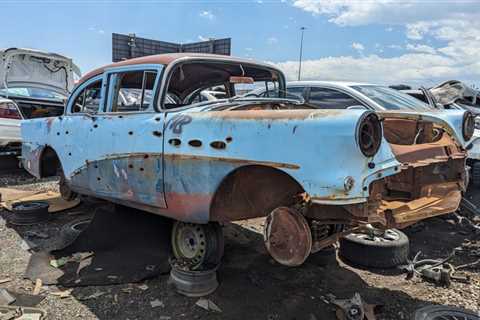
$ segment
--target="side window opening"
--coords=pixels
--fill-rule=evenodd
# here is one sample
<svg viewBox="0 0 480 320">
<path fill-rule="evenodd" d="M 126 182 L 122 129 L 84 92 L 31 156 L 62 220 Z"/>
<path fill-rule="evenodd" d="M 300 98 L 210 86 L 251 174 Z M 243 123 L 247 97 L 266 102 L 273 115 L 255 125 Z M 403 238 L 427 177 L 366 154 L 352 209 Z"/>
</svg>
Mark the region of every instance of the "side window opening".
<svg viewBox="0 0 480 320">
<path fill-rule="evenodd" d="M 157 74 L 157 71 L 145 71 L 134 71 L 119 73 L 117 73 L 110 77 L 109 83 L 114 86 L 112 100 L 112 107 L 111 112 L 129 112 L 144 111 L 148 109 L 153 100 L 153 91 Z"/>
<path fill-rule="evenodd" d="M 345 109 L 352 106 L 359 105 L 364 105 L 354 98 L 344 93 L 337 90 L 326 88 L 315 87 L 311 87 L 309 99 L 309 103 L 314 105 L 322 109 Z"/>
<path fill-rule="evenodd" d="M 93 113 L 98 111 L 99 106 L 101 98 L 101 87 L 102 81 L 98 80 L 89 85 L 84 89 L 81 92 L 75 99 L 72 108 L 72 113 Z"/>
</svg>

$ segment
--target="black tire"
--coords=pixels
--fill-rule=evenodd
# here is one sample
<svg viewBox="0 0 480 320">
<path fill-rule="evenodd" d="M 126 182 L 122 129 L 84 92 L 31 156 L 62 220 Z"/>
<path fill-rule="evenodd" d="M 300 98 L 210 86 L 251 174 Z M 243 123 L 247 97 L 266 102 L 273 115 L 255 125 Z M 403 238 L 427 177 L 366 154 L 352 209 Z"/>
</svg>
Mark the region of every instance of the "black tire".
<svg viewBox="0 0 480 320">
<path fill-rule="evenodd" d="M 224 249 L 224 242 L 223 231 L 220 225 L 214 221 L 207 224 L 198 224 L 176 221 L 173 226 L 172 231 L 172 250 L 176 259 L 192 270 L 202 270 L 211 268 L 218 265 L 223 257 Z M 184 245 L 187 241 L 191 244 Z"/>
<path fill-rule="evenodd" d="M 24 201 L 22 202 L 17 202 L 12 204 L 12 214 L 9 219 L 9 223 L 17 225 L 30 225 L 40 223 L 48 220 L 50 217 L 48 210 L 49 208 L 49 203 L 42 201 Z"/>
<path fill-rule="evenodd" d="M 470 183 L 476 188 L 480 188 L 480 161 L 474 161 L 471 167 Z"/>
<path fill-rule="evenodd" d="M 472 311 L 454 307 L 442 306 L 429 306 L 416 310 L 413 320 L 480 320 L 479 314 Z"/>
<path fill-rule="evenodd" d="M 60 194 L 63 199 L 67 201 L 71 201 L 75 200 L 78 196 L 78 194 L 72 191 L 68 185 L 62 168 L 61 169 L 61 165 L 57 170 L 57 174 L 59 177 L 59 188 Z"/>
<path fill-rule="evenodd" d="M 394 229 L 389 229 L 385 231 L 396 236 L 388 241 L 374 241 L 364 238 L 364 234 L 352 233 L 340 239 L 340 244 L 339 255 L 344 259 L 354 264 L 366 267 L 383 268 L 389 268 L 406 263 L 409 253 L 409 241 L 407 236 L 401 231 Z"/>
<path fill-rule="evenodd" d="M 61 234 L 62 244 L 68 245 L 75 241 L 78 236 L 86 229 L 91 222 L 91 219 L 78 219 L 64 225 L 61 230 Z"/>
</svg>

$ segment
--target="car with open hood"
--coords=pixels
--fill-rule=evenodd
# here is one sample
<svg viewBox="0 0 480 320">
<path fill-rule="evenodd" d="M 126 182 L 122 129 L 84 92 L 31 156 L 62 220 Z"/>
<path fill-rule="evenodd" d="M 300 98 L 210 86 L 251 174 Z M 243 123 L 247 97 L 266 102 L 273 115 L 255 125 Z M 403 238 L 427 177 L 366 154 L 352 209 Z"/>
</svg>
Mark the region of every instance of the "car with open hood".
<svg viewBox="0 0 480 320">
<path fill-rule="evenodd" d="M 264 235 L 267 249 L 275 260 L 289 266 L 300 265 L 312 253 L 332 244 L 341 236 L 370 224 L 401 228 L 426 218 L 455 211 L 458 207 L 464 187 L 465 167 L 465 146 L 471 138 L 473 126 L 468 113 L 461 111 L 446 113 L 406 111 L 385 113 L 359 108 L 348 110 L 320 110 L 300 99 L 287 98 L 285 75 L 275 66 L 232 57 L 202 54 L 179 53 L 143 57 L 115 63 L 90 72 L 81 79 L 67 102 L 64 115 L 22 122 L 22 157 L 25 168 L 36 177 L 52 176 L 60 172 L 61 191 L 64 198 L 73 198 L 76 194 L 89 195 L 174 219 L 171 246 L 175 257 L 194 269 L 219 261 L 223 252 L 221 223 L 266 216 Z M 193 92 L 222 86 L 227 98 L 190 104 Z M 248 86 L 255 88 L 272 86 L 278 94 L 272 97 L 243 97 L 236 94 L 245 91 Z M 138 93 L 137 98 L 126 100 L 121 97 L 132 90 Z"/>
<path fill-rule="evenodd" d="M 63 114 L 65 101 L 74 86 L 75 77 L 80 77 L 80 72 L 77 66 L 68 58 L 57 54 L 28 49 L 9 48 L 4 50 L 0 50 L 0 155 L 19 154 L 21 143 L 20 124 L 23 119 L 39 118 L 59 115 Z"/>
</svg>

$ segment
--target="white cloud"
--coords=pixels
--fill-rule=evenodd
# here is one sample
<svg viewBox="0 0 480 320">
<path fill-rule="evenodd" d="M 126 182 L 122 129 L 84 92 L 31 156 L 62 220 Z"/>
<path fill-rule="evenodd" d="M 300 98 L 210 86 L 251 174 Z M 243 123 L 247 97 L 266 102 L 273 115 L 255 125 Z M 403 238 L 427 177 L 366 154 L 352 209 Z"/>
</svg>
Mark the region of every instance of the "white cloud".
<svg viewBox="0 0 480 320">
<path fill-rule="evenodd" d="M 391 44 L 387 46 L 387 47 L 391 49 L 400 50 L 404 48 L 400 45 L 396 44 Z"/>
<path fill-rule="evenodd" d="M 362 44 L 357 42 L 353 42 L 351 46 L 354 49 L 360 52 L 361 52 L 365 49 L 363 45 Z"/>
<path fill-rule="evenodd" d="M 210 11 L 209 11 L 203 10 L 205 11 L 201 11 L 199 14 L 200 17 L 210 20 L 214 20 L 215 19 L 215 15 Z"/>
<path fill-rule="evenodd" d="M 468 80 L 480 76 L 480 69 L 465 69 L 453 59 L 436 55 L 418 53 L 414 53 L 392 58 L 384 58 L 377 55 L 373 55 L 357 58 L 349 56 L 333 57 L 329 57 L 313 60 L 307 60 L 302 63 L 302 80 L 335 80 L 356 81 L 386 84 L 406 83 L 416 85 L 424 84 L 427 82 L 431 85 L 438 80 L 445 79 L 455 78 Z M 298 73 L 298 61 L 288 61 L 275 64 L 285 72 L 289 80 L 295 80 Z"/>
<path fill-rule="evenodd" d="M 418 52 L 423 53 L 435 54 L 436 52 L 437 51 L 433 48 L 427 45 L 416 44 L 412 44 L 408 43 L 406 46 L 406 49 L 410 51 Z"/>
<path fill-rule="evenodd" d="M 464 0 L 460 1 L 444 0 L 431 1 L 419 0 L 400 0 L 362 1 L 340 0 L 294 0 L 293 5 L 306 11 L 318 15 L 325 15 L 329 17 L 331 22 L 341 25 L 347 25 L 351 26 L 373 24 L 382 24 L 389 25 L 413 23 L 420 21 L 431 21 L 455 17 L 459 18 L 467 14 L 480 13 L 480 1 L 474 0 Z"/>
<path fill-rule="evenodd" d="M 405 38 L 411 41 L 403 46 L 398 44 L 382 45 L 386 48 L 409 51 L 396 57 L 388 58 L 373 56 L 354 58 L 350 57 L 326 58 L 311 61 L 311 76 L 341 78 L 352 80 L 362 80 L 386 83 L 405 82 L 418 83 L 445 80 L 451 78 L 476 81 L 480 80 L 480 0 L 463 0 L 459 1 L 445 0 L 430 1 L 420 0 L 389 0 L 367 1 L 331 0 L 294 0 L 293 5 L 312 14 L 326 16 L 330 22 L 342 26 L 376 25 L 383 26 L 385 31 L 405 29 Z M 329 64 L 333 65 L 338 69 L 330 68 Z M 287 61 L 284 66 L 290 66 Z"/>
<path fill-rule="evenodd" d="M 273 45 L 278 43 L 278 39 L 275 37 L 270 37 L 267 39 L 267 43 L 270 45 Z"/>
<path fill-rule="evenodd" d="M 202 36 L 203 35 L 199 35 L 198 38 L 200 41 L 209 41 L 210 39 L 210 38 Z"/>
<path fill-rule="evenodd" d="M 250 52 L 253 51 L 253 48 L 249 47 L 246 47 L 245 50 L 246 51 Z"/>
<path fill-rule="evenodd" d="M 92 26 L 88 28 L 89 31 L 94 32 L 98 34 L 103 35 L 105 34 L 105 30 L 97 28 L 96 26 Z"/>
</svg>

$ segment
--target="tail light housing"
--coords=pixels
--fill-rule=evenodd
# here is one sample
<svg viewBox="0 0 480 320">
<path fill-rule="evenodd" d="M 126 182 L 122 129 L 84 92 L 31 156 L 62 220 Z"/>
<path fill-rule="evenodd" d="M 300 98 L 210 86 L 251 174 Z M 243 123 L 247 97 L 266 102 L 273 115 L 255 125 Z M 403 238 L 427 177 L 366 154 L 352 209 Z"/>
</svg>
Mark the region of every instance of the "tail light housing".
<svg viewBox="0 0 480 320">
<path fill-rule="evenodd" d="M 0 118 L 13 119 L 17 119 L 21 121 L 22 117 L 16 105 L 10 102 L 5 102 L 7 103 L 0 103 Z"/>
<path fill-rule="evenodd" d="M 363 154 L 367 157 L 371 157 L 375 155 L 378 151 L 380 147 L 382 139 L 382 128 L 381 123 L 377 115 L 372 112 L 364 113 L 359 122 L 357 128 L 357 142 L 360 149 Z"/>
</svg>

